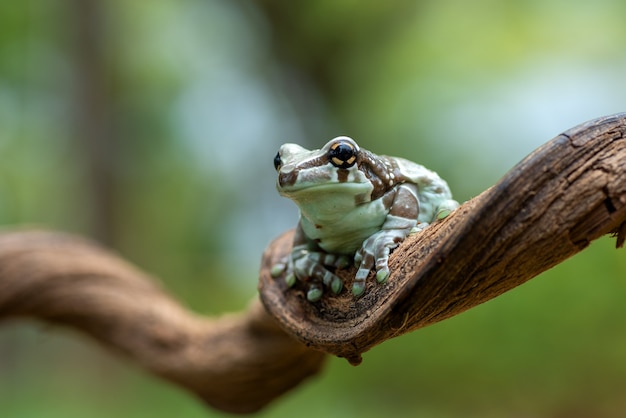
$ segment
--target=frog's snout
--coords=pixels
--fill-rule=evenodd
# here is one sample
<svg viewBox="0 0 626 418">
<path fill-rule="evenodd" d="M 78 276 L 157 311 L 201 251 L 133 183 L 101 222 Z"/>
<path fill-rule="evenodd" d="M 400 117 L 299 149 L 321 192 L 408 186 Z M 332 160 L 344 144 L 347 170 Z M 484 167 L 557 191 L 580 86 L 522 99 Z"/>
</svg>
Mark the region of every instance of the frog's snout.
<svg viewBox="0 0 626 418">
<path fill-rule="evenodd" d="M 294 169 L 296 167 L 288 165 L 284 165 L 281 169 L 278 174 L 278 178 L 277 183 L 279 188 L 288 187 L 292 186 L 296 183 L 298 176 L 298 171 Z"/>
</svg>

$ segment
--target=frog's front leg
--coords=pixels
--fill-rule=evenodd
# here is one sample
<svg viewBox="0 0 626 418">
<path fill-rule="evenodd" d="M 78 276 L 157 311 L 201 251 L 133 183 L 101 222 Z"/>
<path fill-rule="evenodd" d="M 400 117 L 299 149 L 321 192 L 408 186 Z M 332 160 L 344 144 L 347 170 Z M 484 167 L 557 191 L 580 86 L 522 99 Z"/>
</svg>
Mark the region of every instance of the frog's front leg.
<svg viewBox="0 0 626 418">
<path fill-rule="evenodd" d="M 297 280 L 308 283 L 310 283 L 307 293 L 307 299 L 312 302 L 319 300 L 323 293 L 323 285 L 329 287 L 336 295 L 342 290 L 343 284 L 342 280 L 330 271 L 327 267 L 338 268 L 345 268 L 350 264 L 350 260 L 348 256 L 331 254 L 321 251 L 309 240 L 306 237 L 299 224 L 294 237 L 292 252 L 280 262 L 273 266 L 272 271 L 272 276 L 277 277 L 284 272 L 286 282 L 289 287 L 293 286 Z"/>
<path fill-rule="evenodd" d="M 365 291 L 366 279 L 372 268 L 376 267 L 376 278 L 379 283 L 385 282 L 389 276 L 388 259 L 391 250 L 397 247 L 416 226 L 419 212 L 419 201 L 417 197 L 417 187 L 413 184 L 402 184 L 392 191 L 393 195 L 389 196 L 387 200 L 391 202 L 389 212 L 380 230 L 366 239 L 355 255 L 355 262 L 359 267 L 352 288 L 352 293 L 358 297 Z"/>
</svg>

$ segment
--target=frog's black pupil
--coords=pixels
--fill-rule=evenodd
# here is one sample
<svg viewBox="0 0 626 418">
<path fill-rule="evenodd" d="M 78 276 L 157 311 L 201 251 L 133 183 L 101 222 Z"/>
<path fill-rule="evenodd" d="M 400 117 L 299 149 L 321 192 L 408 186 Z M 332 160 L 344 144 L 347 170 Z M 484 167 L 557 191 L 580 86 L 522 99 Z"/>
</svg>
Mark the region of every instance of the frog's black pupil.
<svg viewBox="0 0 626 418">
<path fill-rule="evenodd" d="M 274 166 L 276 170 L 280 170 L 279 169 L 282 164 L 281 158 L 279 153 L 278 152 L 274 158 Z"/>
<path fill-rule="evenodd" d="M 330 148 L 329 154 L 330 160 L 332 164 L 339 168 L 348 168 L 352 166 L 356 161 L 356 151 L 354 147 L 350 144 L 346 142 L 341 142 Z"/>
</svg>

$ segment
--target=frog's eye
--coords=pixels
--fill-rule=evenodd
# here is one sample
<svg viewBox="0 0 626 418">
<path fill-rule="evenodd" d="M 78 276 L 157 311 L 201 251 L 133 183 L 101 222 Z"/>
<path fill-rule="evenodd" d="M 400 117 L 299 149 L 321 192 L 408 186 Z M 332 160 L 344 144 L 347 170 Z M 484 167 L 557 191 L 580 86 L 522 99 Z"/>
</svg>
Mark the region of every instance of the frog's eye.
<svg viewBox="0 0 626 418">
<path fill-rule="evenodd" d="M 345 141 L 338 141 L 331 146 L 329 150 L 329 158 L 331 163 L 336 167 L 345 169 L 352 166 L 356 163 L 357 159 L 357 150 L 353 144 L 349 142 Z"/>
<path fill-rule="evenodd" d="M 277 172 L 278 171 L 279 171 L 282 165 L 282 161 L 281 159 L 280 152 L 277 152 L 276 156 L 274 158 L 274 166 Z"/>
</svg>

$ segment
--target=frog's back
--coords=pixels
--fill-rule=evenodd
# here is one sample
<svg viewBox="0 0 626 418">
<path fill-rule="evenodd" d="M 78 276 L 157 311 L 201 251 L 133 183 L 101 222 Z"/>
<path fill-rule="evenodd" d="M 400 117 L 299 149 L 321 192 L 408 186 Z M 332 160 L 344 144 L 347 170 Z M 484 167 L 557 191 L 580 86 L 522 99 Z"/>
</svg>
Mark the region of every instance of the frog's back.
<svg viewBox="0 0 626 418">
<path fill-rule="evenodd" d="M 386 157 L 394 160 L 395 164 L 401 172 L 405 182 L 417 185 L 417 195 L 420 207 L 418 221 L 425 224 L 431 223 L 433 221 L 444 212 L 448 213 L 452 210 L 458 207 L 458 203 L 452 199 L 452 195 L 448 185 L 437 173 L 417 163 L 398 157 Z"/>
<path fill-rule="evenodd" d="M 418 190 L 427 189 L 440 195 L 442 200 L 451 198 L 451 192 L 446 182 L 435 172 L 417 163 L 398 157 L 385 157 L 394 161 L 400 172 L 407 182 L 415 184 L 418 186 Z"/>
</svg>

